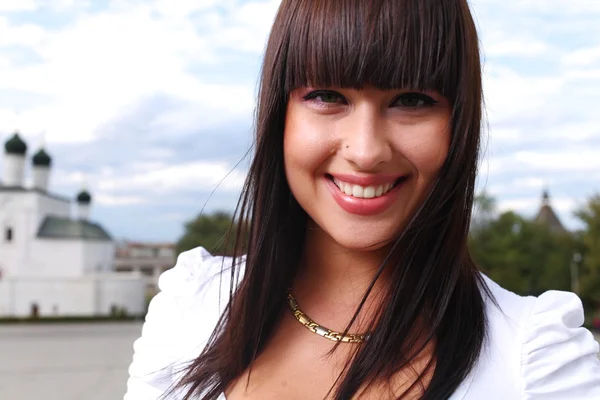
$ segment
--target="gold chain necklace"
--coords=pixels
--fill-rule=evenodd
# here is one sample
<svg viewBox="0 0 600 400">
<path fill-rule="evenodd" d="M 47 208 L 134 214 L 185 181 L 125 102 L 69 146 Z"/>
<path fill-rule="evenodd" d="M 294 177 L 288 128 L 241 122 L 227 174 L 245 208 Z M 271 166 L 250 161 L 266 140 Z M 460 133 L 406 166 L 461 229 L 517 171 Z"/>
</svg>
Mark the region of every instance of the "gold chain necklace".
<svg viewBox="0 0 600 400">
<path fill-rule="evenodd" d="M 368 339 L 368 334 L 345 334 L 331 330 L 318 324 L 301 311 L 295 299 L 291 293 L 291 290 L 288 290 L 287 298 L 290 309 L 297 320 L 309 330 L 321 336 L 330 340 L 348 343 L 361 343 Z"/>
</svg>

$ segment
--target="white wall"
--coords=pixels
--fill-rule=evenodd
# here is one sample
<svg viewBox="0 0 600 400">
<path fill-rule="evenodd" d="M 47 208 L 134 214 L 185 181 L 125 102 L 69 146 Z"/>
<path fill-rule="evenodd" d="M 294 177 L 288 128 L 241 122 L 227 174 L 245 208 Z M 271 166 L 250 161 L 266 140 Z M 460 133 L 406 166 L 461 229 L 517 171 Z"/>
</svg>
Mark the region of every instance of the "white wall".
<svg viewBox="0 0 600 400">
<path fill-rule="evenodd" d="M 70 277 L 80 277 L 89 274 L 112 271 L 114 265 L 115 243 L 107 241 L 77 240 L 38 238 L 31 245 L 31 252 L 28 257 L 29 265 L 26 273 L 21 274 L 21 276 Z"/>
<path fill-rule="evenodd" d="M 53 276 L 74 277 L 89 273 L 105 272 L 113 270 L 115 246 L 113 242 L 37 238 L 37 233 L 44 218 L 48 215 L 70 217 L 70 204 L 35 192 L 0 192 L 0 266 L 3 270 L 2 277 L 17 276 Z M 13 231 L 13 240 L 9 243 L 3 241 L 6 227 L 11 227 Z"/>
<path fill-rule="evenodd" d="M 25 233 L 29 243 L 36 236 L 40 226 L 41 218 L 38 209 L 39 209 L 38 200 L 41 195 L 38 193 L 29 191 L 21 193 L 21 201 L 18 203 L 22 204 L 22 209 L 20 210 L 23 215 L 23 223 L 26 230 Z"/>
<path fill-rule="evenodd" d="M 141 315 L 145 313 L 145 284 L 142 278 L 132 276 L 122 277 L 115 274 L 108 274 L 104 276 L 64 279 L 52 278 L 23 278 L 7 279 L 0 282 L 0 316 L 8 316 L 27 317 L 31 315 L 32 305 L 37 303 L 40 316 L 87 316 L 110 315 L 112 305 L 126 309 L 129 315 Z"/>
<path fill-rule="evenodd" d="M 47 191 L 49 187 L 51 172 L 51 168 L 47 166 L 33 166 L 31 171 L 32 173 L 32 187 L 45 191 Z"/>
<path fill-rule="evenodd" d="M 9 154 L 4 153 L 3 158 L 3 174 L 2 183 L 6 186 L 24 186 L 25 176 L 25 171 L 26 159 L 25 155 Z"/>
<path fill-rule="evenodd" d="M 0 292 L 7 291 L 9 299 L 6 306 L 1 308 L 9 310 L 5 315 L 23 317 L 30 316 L 33 303 L 38 304 L 40 316 L 71 315 L 89 315 L 94 313 L 93 282 L 74 279 L 70 280 L 66 279 L 59 280 L 46 278 L 42 279 L 36 278 L 30 279 L 13 279 L 0 282 Z"/>
<path fill-rule="evenodd" d="M 37 226 L 38 228 L 46 216 L 52 216 L 70 218 L 71 216 L 71 211 L 72 203 L 46 196 L 36 192 L 30 192 L 35 198 L 35 203 L 37 218 Z M 35 232 L 37 234 L 37 227 Z"/>
<path fill-rule="evenodd" d="M 82 241 L 59 239 L 46 239 L 42 238 L 34 241 L 31 245 L 31 251 L 28 256 L 28 261 L 27 268 L 19 276 L 34 277 L 79 277 L 83 275 L 84 245 Z"/>
<path fill-rule="evenodd" d="M 100 299 L 98 310 L 101 314 L 109 314 L 113 305 L 126 309 L 128 315 L 143 315 L 146 311 L 146 301 L 145 297 L 146 289 L 146 284 L 144 279 L 140 276 L 121 276 L 115 273 L 103 277 L 101 282 Z"/>
<path fill-rule="evenodd" d="M 114 242 L 104 241 L 93 241 L 90 240 L 82 242 L 82 252 L 83 258 L 82 263 L 83 269 L 82 273 L 103 273 L 114 271 L 116 246 Z"/>
<path fill-rule="evenodd" d="M 32 261 L 32 255 L 36 250 L 34 242 L 41 223 L 47 215 L 70 217 L 70 204 L 66 202 L 45 196 L 36 192 L 7 192 L 0 192 L 0 261 L 6 271 L 3 276 L 12 276 L 22 274 L 28 275 L 35 274 L 37 266 Z M 13 240 L 9 243 L 4 242 L 4 235 L 7 227 L 11 227 L 13 231 Z M 45 257 L 52 253 L 44 253 Z"/>
<path fill-rule="evenodd" d="M 32 197 L 25 192 L 0 192 L 0 259 L 3 266 L 6 270 L 3 276 L 12 276 L 17 274 L 21 266 L 27 264 L 27 255 L 29 251 L 30 235 L 30 222 L 33 218 L 33 214 Z M 5 231 L 8 226 L 13 229 L 13 237 L 11 242 L 5 242 Z"/>
<path fill-rule="evenodd" d="M 15 296 L 13 295 L 14 283 L 6 279 L 0 280 L 0 316 L 11 315 L 13 312 L 12 307 L 12 303 L 11 299 Z"/>
</svg>

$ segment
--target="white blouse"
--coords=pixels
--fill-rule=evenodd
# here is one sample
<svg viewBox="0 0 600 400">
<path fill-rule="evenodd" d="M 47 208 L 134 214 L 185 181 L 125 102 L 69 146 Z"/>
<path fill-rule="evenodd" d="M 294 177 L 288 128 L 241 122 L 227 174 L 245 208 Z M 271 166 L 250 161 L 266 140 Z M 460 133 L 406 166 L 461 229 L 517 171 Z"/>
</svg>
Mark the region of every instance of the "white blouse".
<svg viewBox="0 0 600 400">
<path fill-rule="evenodd" d="M 584 316 L 581 301 L 575 294 L 551 290 L 538 297 L 521 297 L 500 287 L 489 279 L 485 278 L 501 309 L 487 301 L 486 305 L 489 327 L 488 338 L 476 366 L 450 398 L 450 400 L 567 400 L 600 399 L 600 363 L 598 356 L 599 346 L 590 331 L 582 327 Z M 157 400 L 182 375 L 178 367 L 196 358 L 205 345 L 227 303 L 230 279 L 228 270 L 221 275 L 221 265 L 227 270 L 231 260 L 211 256 L 204 248 L 196 248 L 179 256 L 175 267 L 163 273 L 159 280 L 160 292 L 151 301 L 140 339 L 135 340 L 133 361 L 130 367 L 125 400 Z M 181 397 L 179 392 L 167 399 L 174 400 Z M 220 400 L 226 400 L 222 394 Z"/>
</svg>

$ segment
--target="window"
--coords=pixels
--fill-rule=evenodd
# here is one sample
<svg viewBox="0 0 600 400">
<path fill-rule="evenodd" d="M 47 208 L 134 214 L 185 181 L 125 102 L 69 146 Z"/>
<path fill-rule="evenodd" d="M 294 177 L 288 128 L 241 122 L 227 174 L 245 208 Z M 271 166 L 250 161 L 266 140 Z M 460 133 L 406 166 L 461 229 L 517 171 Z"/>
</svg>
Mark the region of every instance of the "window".
<svg viewBox="0 0 600 400">
<path fill-rule="evenodd" d="M 5 241 L 7 242 L 11 242 L 13 238 L 13 232 L 12 228 L 8 227 L 10 228 L 6 228 L 5 233 Z"/>
</svg>

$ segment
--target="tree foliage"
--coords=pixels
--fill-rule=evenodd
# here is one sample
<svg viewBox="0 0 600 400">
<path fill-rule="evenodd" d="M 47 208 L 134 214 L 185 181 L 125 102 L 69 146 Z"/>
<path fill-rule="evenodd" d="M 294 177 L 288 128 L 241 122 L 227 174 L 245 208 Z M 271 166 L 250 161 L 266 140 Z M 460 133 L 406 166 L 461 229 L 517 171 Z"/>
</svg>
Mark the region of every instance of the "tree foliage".
<svg viewBox="0 0 600 400">
<path fill-rule="evenodd" d="M 495 199 L 488 194 L 485 191 L 480 193 L 476 196 L 474 200 L 473 215 L 471 227 L 472 231 L 475 231 L 479 229 L 483 228 L 489 224 L 493 219 L 496 211 L 495 209 L 496 204 Z"/>
<path fill-rule="evenodd" d="M 538 295 L 543 292 L 551 289 L 564 290 L 571 290 L 570 265 L 575 246 L 575 242 L 569 234 L 552 233 L 546 226 L 526 219 L 510 211 L 501 214 L 486 225 L 473 231 L 470 240 L 470 251 L 479 267 L 493 280 L 505 288 L 520 294 Z"/>
<path fill-rule="evenodd" d="M 579 233 L 580 239 L 581 266 L 580 273 L 581 297 L 586 304 L 595 308 L 600 307 L 600 195 L 595 195 L 589 199 L 585 205 L 578 210 L 575 214 L 584 225 L 583 231 Z"/>
<path fill-rule="evenodd" d="M 178 254 L 196 247 L 201 246 L 205 248 L 214 255 L 231 255 L 234 245 L 237 225 L 232 222 L 232 214 L 222 211 L 218 211 L 209 215 L 202 214 L 185 224 L 185 230 L 183 235 L 178 241 L 176 245 L 176 250 Z"/>
</svg>

